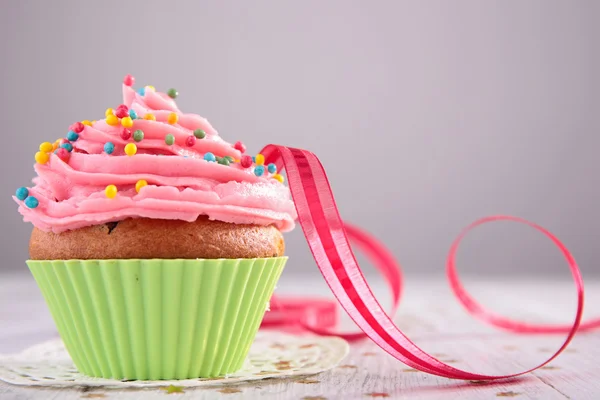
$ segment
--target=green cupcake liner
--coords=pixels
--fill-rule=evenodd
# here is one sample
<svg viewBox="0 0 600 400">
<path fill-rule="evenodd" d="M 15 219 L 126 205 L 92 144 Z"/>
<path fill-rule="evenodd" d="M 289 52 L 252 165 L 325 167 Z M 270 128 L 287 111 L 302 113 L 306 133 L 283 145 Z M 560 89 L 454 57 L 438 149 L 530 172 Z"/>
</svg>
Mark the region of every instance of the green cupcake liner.
<svg viewBox="0 0 600 400">
<path fill-rule="evenodd" d="M 153 380 L 198 378 L 222 376 L 240 369 L 258 330 L 276 283 L 288 258 L 276 258 L 196 260 L 86 260 L 26 261 L 48 305 L 66 348 L 78 370 L 87 376 L 120 379 Z"/>
</svg>

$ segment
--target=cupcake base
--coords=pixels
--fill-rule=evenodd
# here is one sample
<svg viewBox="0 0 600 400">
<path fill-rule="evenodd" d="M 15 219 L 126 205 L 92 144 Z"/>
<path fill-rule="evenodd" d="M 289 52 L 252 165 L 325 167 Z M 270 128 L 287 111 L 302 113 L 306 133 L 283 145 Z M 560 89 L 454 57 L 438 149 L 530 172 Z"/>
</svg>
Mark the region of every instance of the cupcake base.
<svg viewBox="0 0 600 400">
<path fill-rule="evenodd" d="M 46 300 L 65 346 L 78 369 L 87 376 L 118 379 L 153 380 L 215 377 L 234 372 L 240 369 L 258 329 L 277 281 L 288 257 L 275 258 L 192 260 L 83 260 L 27 261 L 28 265 Z"/>
</svg>

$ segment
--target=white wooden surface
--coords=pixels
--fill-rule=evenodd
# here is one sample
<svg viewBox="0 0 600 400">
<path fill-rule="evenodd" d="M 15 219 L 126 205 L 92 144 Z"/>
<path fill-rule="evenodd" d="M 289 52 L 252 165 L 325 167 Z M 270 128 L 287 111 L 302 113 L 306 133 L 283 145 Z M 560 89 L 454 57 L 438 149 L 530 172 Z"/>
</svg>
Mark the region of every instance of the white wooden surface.
<svg viewBox="0 0 600 400">
<path fill-rule="evenodd" d="M 567 351 L 545 368 L 515 380 L 484 384 L 443 379 L 415 371 L 398 362 L 367 341 L 352 344 L 350 356 L 338 367 L 320 375 L 291 380 L 270 380 L 223 388 L 186 389 L 183 393 L 169 393 L 164 390 L 100 390 L 87 388 L 65 389 L 36 389 L 13 386 L 0 382 L 0 399 L 71 399 L 92 398 L 115 399 L 162 399 L 169 396 L 179 399 L 235 399 L 250 398 L 273 399 L 362 399 L 374 398 L 406 399 L 490 399 L 506 397 L 520 399 L 600 399 L 600 331 L 578 335 Z M 433 279 L 407 279 L 402 307 L 396 319 L 406 334 L 420 346 L 457 367 L 484 373 L 508 373 L 534 366 L 550 355 L 550 350 L 559 346 L 561 337 L 510 335 L 491 329 L 467 316 L 452 297 L 444 281 Z M 571 318 L 575 302 L 573 287 L 566 276 L 562 282 L 532 280 L 518 284 L 500 281 L 469 281 L 468 287 L 487 305 L 500 312 L 505 311 L 510 315 L 546 322 L 567 322 Z M 0 277 L 0 353 L 16 352 L 45 339 L 56 335 L 51 318 L 30 274 Z M 284 275 L 278 290 L 278 294 L 328 294 L 325 284 L 318 280 L 300 282 Z M 586 282 L 586 316 L 600 315 L 600 281 Z M 384 305 L 389 297 L 382 285 L 375 281 L 373 287 Z"/>
</svg>

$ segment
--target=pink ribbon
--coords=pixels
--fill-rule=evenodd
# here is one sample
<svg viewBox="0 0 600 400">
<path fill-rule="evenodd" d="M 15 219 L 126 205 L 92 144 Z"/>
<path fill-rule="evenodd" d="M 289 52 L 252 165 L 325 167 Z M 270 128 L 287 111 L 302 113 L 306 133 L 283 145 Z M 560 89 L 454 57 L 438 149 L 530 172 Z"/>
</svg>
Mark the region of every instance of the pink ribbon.
<svg viewBox="0 0 600 400">
<path fill-rule="evenodd" d="M 496 327 L 518 333 L 563 333 L 567 335 L 560 348 L 548 359 L 536 367 L 509 375 L 484 375 L 458 369 L 442 362 L 422 350 L 406 337 L 380 305 L 365 280 L 351 247 L 350 241 L 359 247 L 384 277 L 391 290 L 393 297 L 392 316 L 399 306 L 402 282 L 400 266 L 381 242 L 357 227 L 343 223 L 338 211 L 326 173 L 318 158 L 309 151 L 276 145 L 268 145 L 261 152 L 265 157 L 265 163 L 275 163 L 279 170 L 286 169 L 290 189 L 298 214 L 298 219 L 316 263 L 338 302 L 361 329 L 360 333 L 344 333 L 335 331 L 337 320 L 336 305 L 333 301 L 301 298 L 295 299 L 273 299 L 271 313 L 267 313 L 263 326 L 297 327 L 318 334 L 339 336 L 351 340 L 368 337 L 388 353 L 400 361 L 418 370 L 447 378 L 470 380 L 493 380 L 511 378 L 530 372 L 550 362 L 564 350 L 578 330 L 589 330 L 600 326 L 600 318 L 581 324 L 584 296 L 583 282 L 578 266 L 568 249 L 550 232 L 538 225 L 516 217 L 504 216 L 486 217 L 471 224 L 459 235 L 452 245 L 447 260 L 447 274 L 452 290 L 463 306 L 474 316 Z M 570 269 L 577 290 L 577 312 L 571 325 L 542 325 L 512 320 L 486 310 L 466 291 L 459 279 L 455 265 L 455 256 L 461 241 L 471 230 L 482 224 L 499 220 L 523 223 L 542 233 L 554 243 L 562 253 Z"/>
</svg>

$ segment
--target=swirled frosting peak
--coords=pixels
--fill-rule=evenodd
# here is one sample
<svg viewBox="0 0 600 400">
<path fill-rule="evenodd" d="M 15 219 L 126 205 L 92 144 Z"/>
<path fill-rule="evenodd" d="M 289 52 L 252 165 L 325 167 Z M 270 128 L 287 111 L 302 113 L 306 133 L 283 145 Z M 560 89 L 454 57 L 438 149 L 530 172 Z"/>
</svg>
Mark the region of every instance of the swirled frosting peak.
<svg viewBox="0 0 600 400">
<path fill-rule="evenodd" d="M 276 170 L 275 165 L 264 165 L 264 158 L 260 154 L 253 157 L 245 154 L 245 147 L 240 141 L 233 145 L 223 140 L 207 119 L 195 114 L 187 114 L 180 111 L 175 102 L 178 93 L 173 89 L 161 94 L 150 85 L 134 90 L 134 78 L 128 75 L 123 82 L 123 103 L 117 107 L 107 109 L 104 119 L 96 121 L 80 121 L 71 125 L 65 137 L 54 142 L 42 143 L 36 155 L 34 186 L 17 188 L 14 198 L 24 219 L 41 230 L 58 232 L 130 218 L 178 219 L 192 222 L 203 214 L 212 219 L 231 223 L 268 225 L 273 224 L 283 231 L 291 230 L 294 226 L 296 212 L 287 187 L 282 184 L 283 178 Z"/>
</svg>

